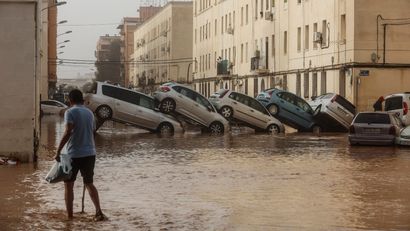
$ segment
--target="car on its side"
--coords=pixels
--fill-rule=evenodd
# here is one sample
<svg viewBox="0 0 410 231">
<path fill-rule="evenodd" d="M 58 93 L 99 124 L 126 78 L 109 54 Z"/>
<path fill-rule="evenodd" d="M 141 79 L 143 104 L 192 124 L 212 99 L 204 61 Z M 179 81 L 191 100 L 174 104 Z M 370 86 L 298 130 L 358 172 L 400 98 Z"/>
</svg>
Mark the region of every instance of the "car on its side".
<svg viewBox="0 0 410 231">
<path fill-rule="evenodd" d="M 384 104 L 384 111 L 394 113 L 396 113 L 406 127 L 410 125 L 410 116 L 409 112 L 410 100 L 410 92 L 405 92 L 407 93 L 401 93 L 389 95 L 383 98 L 385 99 Z"/>
<path fill-rule="evenodd" d="M 177 113 L 177 115 L 181 115 L 187 119 L 187 121 L 193 124 L 198 124 L 212 133 L 223 133 L 230 130 L 229 122 L 219 114 L 210 102 L 202 95 L 186 86 L 175 83 L 166 83 L 159 87 L 158 91 L 154 92 L 153 96 L 157 101 L 158 106 L 161 112 L 169 114 Z"/>
<path fill-rule="evenodd" d="M 315 112 L 307 102 L 303 99 L 299 97 L 294 94 L 280 89 L 273 88 L 263 91 L 255 98 L 264 105 L 270 113 L 272 115 L 278 119 L 283 123 L 296 129 L 303 132 L 307 132 L 312 131 L 316 133 L 321 132 L 323 127 L 315 118 Z"/>
<path fill-rule="evenodd" d="M 182 132 L 183 130 L 180 123 L 174 118 L 172 116 L 161 113 L 154 108 L 155 103 L 153 98 L 142 93 L 118 86 L 102 82 L 97 82 L 96 87 L 93 91 L 94 93 L 87 94 L 84 99 L 85 105 L 95 113 L 98 119 L 102 121 L 111 120 L 136 126 L 153 132 L 157 132 L 163 134 L 171 134 L 175 132 Z"/>
<path fill-rule="evenodd" d="M 384 112 L 363 112 L 357 114 L 352 123 L 349 129 L 349 141 L 351 145 L 356 145 L 360 144 L 365 145 L 391 145 L 395 144 L 396 137 L 398 137 L 402 128 L 402 124 L 399 118 L 395 114 Z"/>
<path fill-rule="evenodd" d="M 399 135 L 396 139 L 396 144 L 400 145 L 409 146 L 410 146 L 410 126 L 407 126 L 407 127 L 401 130 Z"/>
<path fill-rule="evenodd" d="M 239 121 L 243 123 L 256 130 L 261 130 L 276 134 L 279 133 L 283 133 L 285 129 L 282 123 L 271 115 L 267 110 L 260 102 L 253 98 L 243 94 L 226 89 L 221 89 L 212 95 L 211 95 L 209 99 L 210 101 L 222 116 L 229 120 L 234 120 Z"/>
<path fill-rule="evenodd" d="M 41 111 L 40 111 L 42 115 L 59 114 L 61 115 L 68 107 L 67 105 L 56 100 L 45 100 L 40 102 L 41 107 Z"/>
<path fill-rule="evenodd" d="M 332 93 L 328 93 L 318 96 L 308 103 L 316 113 L 316 120 L 321 122 L 323 124 L 327 124 L 325 130 L 330 131 L 342 131 L 347 132 L 352 121 L 356 113 L 356 107 L 346 99 L 338 94 Z"/>
</svg>

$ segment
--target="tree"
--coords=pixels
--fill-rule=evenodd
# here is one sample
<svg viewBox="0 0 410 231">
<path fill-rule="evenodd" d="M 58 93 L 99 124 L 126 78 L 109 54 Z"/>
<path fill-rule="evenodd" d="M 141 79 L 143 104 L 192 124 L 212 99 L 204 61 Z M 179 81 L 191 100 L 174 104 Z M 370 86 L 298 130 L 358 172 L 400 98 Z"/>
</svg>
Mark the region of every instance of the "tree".
<svg viewBox="0 0 410 231">
<path fill-rule="evenodd" d="M 121 53 L 120 48 L 121 50 L 121 42 L 118 38 L 118 40 L 113 40 L 111 43 L 109 47 L 109 51 L 103 55 L 105 56 L 103 57 L 98 57 L 100 61 L 96 61 L 95 65 L 97 70 L 96 75 L 96 80 L 99 81 L 109 81 L 114 83 L 118 83 L 124 85 L 123 80 L 121 77 L 121 64 L 120 59 Z"/>
</svg>

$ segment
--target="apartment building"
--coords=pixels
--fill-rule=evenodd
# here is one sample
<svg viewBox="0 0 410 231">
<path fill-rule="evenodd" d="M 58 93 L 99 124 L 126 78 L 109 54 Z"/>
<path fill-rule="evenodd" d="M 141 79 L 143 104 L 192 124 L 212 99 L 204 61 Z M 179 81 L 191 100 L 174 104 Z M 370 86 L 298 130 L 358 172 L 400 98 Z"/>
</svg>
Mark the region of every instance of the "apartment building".
<svg viewBox="0 0 410 231">
<path fill-rule="evenodd" d="M 176 81 L 182 83 L 190 82 L 192 57 L 192 2 L 177 1 L 173 1 L 168 3 L 156 14 L 137 28 L 134 33 L 134 51 L 131 81 L 137 87 L 149 91 L 153 90 L 159 84 L 169 81 Z"/>
<path fill-rule="evenodd" d="M 410 13 L 405 10 L 410 6 L 410 2 L 405 0 L 338 0 L 334 1 L 316 0 L 229 0 L 221 1 L 195 0 L 194 5 L 194 39 L 193 56 L 195 61 L 194 76 L 194 87 L 206 96 L 221 88 L 230 88 L 255 97 L 259 91 L 273 87 L 286 89 L 306 99 L 328 92 L 335 92 L 344 96 L 357 105 L 360 110 L 369 110 L 374 101 L 380 96 L 394 92 L 409 91 L 406 86 L 410 79 L 409 58 L 410 52 L 404 48 L 409 46 L 408 34 Z"/>
</svg>

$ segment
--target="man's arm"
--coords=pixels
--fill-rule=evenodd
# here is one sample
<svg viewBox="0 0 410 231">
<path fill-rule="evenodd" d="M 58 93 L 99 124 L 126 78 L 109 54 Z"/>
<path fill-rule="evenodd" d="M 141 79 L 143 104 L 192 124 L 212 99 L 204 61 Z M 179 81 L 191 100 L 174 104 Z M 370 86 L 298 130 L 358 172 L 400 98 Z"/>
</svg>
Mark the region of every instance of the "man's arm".
<svg viewBox="0 0 410 231">
<path fill-rule="evenodd" d="M 65 127 L 65 131 L 63 136 L 60 142 L 59 146 L 57 150 L 57 153 L 54 158 L 59 162 L 60 161 L 60 157 L 61 151 L 68 141 L 71 135 L 71 133 L 74 127 L 74 124 L 70 123 L 67 123 Z"/>
</svg>

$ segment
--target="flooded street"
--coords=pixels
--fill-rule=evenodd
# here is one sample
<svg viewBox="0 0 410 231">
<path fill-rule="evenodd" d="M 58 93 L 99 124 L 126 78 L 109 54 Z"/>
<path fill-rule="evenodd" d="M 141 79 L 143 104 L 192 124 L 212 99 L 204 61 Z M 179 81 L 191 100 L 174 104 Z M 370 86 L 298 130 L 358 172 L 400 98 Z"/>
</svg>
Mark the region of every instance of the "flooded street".
<svg viewBox="0 0 410 231">
<path fill-rule="evenodd" d="M 256 134 L 243 129 L 234 129 L 233 133 L 222 136 L 212 136 L 196 133 L 178 134 L 173 137 L 161 137 L 134 128 L 108 123 L 96 136 L 97 158 L 95 173 L 95 184 L 99 191 L 103 209 L 110 221 L 95 223 L 90 220 L 95 210 L 88 195 L 85 200 L 85 214 L 78 214 L 81 209 L 82 181 L 77 179 L 75 189 L 75 221 L 65 222 L 64 188 L 62 183 L 50 185 L 43 179 L 53 163 L 52 159 L 63 130 L 62 118 L 46 116 L 42 122 L 42 146 L 37 165 L 21 164 L 17 166 L 0 166 L 0 230 L 217 230 L 410 230 L 410 149 L 393 147 L 349 147 L 346 134 L 329 134 L 318 137 L 308 134 L 291 134 L 276 137 L 263 134 Z"/>
</svg>

